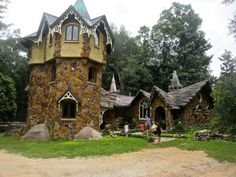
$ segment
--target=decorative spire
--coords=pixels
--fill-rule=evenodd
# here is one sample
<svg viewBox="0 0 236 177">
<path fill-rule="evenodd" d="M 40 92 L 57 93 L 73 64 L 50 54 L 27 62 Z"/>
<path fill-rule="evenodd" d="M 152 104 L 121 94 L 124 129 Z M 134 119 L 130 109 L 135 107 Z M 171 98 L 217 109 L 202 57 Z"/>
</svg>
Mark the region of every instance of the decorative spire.
<svg viewBox="0 0 236 177">
<path fill-rule="evenodd" d="M 84 2 L 83 0 L 77 0 L 75 4 L 74 3 L 74 8 L 78 11 L 80 15 L 88 19 L 90 19 L 90 17 Z"/>
<path fill-rule="evenodd" d="M 172 91 L 183 88 L 183 87 L 180 83 L 179 79 L 178 78 L 177 72 L 175 70 L 172 75 L 171 83 L 168 88 L 169 88 L 169 91 Z"/>
<path fill-rule="evenodd" d="M 116 92 L 118 91 L 116 85 L 114 74 L 113 75 L 112 80 L 109 92 L 111 93 Z"/>
</svg>

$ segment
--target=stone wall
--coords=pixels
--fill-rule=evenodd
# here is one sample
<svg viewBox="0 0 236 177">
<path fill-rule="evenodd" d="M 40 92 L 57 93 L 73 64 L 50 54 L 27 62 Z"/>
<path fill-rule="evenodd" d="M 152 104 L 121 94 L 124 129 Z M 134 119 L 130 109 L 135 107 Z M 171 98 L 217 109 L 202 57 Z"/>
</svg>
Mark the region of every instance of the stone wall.
<svg viewBox="0 0 236 177">
<path fill-rule="evenodd" d="M 146 97 L 139 95 L 135 100 L 134 102 L 133 100 L 131 107 L 130 105 L 129 114 L 133 119 L 134 121 L 140 123 L 144 123 L 145 121 L 146 120 L 139 119 L 139 107 L 140 101 L 144 98 Z"/>
<path fill-rule="evenodd" d="M 56 80 L 52 82 L 49 82 L 49 77 L 50 75 L 52 62 L 39 65 L 31 65 L 29 96 L 28 109 L 28 117 L 27 121 L 28 125 L 32 126 L 39 123 L 47 122 L 51 130 L 51 136 L 55 138 L 66 138 L 70 137 L 88 124 L 91 123 L 95 129 L 99 130 L 100 103 L 103 65 L 98 63 L 94 63 L 85 58 L 56 58 L 54 61 L 56 65 Z M 69 89 L 79 102 L 78 110 L 76 113 L 75 119 L 63 119 L 61 110 L 58 101 Z M 96 82 L 88 82 L 88 71 L 91 66 L 97 69 Z"/>
<path fill-rule="evenodd" d="M 210 99 L 211 98 L 209 94 L 211 93 L 209 93 L 199 92 L 201 93 L 201 97 L 199 93 L 193 98 L 189 104 L 187 104 L 180 114 L 180 118 L 181 118 L 184 124 L 184 125 L 188 126 L 195 125 L 203 124 L 209 121 L 212 116 L 213 113 L 212 112 L 213 105 Z"/>
<path fill-rule="evenodd" d="M 171 129 L 173 126 L 174 121 L 173 119 L 173 115 L 171 111 L 171 108 L 167 105 L 166 105 L 162 99 L 155 94 L 152 102 L 150 106 L 151 108 L 151 119 L 154 120 L 155 118 L 155 114 L 156 108 L 161 107 L 163 107 L 165 111 L 165 119 L 166 129 Z"/>
</svg>

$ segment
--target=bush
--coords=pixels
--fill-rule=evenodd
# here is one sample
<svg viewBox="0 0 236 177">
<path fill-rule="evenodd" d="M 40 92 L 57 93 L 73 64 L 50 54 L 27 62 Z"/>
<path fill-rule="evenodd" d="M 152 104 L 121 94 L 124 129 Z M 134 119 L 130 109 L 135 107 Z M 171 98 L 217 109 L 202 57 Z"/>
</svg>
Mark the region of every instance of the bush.
<svg viewBox="0 0 236 177">
<path fill-rule="evenodd" d="M 180 120 L 181 119 L 176 119 L 174 122 L 174 127 L 173 132 L 178 133 L 185 133 L 186 131 L 186 130 L 183 124 Z"/>
<path fill-rule="evenodd" d="M 217 117 L 212 120 L 212 127 L 215 129 L 220 129 L 218 130 L 223 131 L 226 133 L 236 134 L 236 83 L 236 73 L 230 73 L 221 77 L 220 78 L 218 82 L 215 86 L 213 91 L 213 95 L 215 104 L 214 103 L 215 111 L 215 115 Z"/>
</svg>

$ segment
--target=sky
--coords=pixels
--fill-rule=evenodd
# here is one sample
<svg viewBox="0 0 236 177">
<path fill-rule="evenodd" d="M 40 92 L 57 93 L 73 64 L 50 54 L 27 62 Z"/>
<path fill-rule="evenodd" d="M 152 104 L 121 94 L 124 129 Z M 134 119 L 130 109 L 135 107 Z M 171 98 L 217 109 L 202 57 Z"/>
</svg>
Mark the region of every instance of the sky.
<svg viewBox="0 0 236 177">
<path fill-rule="evenodd" d="M 225 49 L 230 50 L 235 57 L 236 53 L 236 42 L 231 34 L 229 35 L 228 25 L 233 16 L 236 11 L 236 2 L 230 6 L 222 4 L 222 0 L 147 0 L 143 1 L 139 0 L 84 0 L 86 6 L 91 18 L 93 18 L 105 14 L 109 23 L 113 23 L 118 26 L 123 25 L 125 26 L 126 30 L 130 32 L 131 36 L 135 36 L 141 26 L 145 25 L 151 28 L 152 26 L 156 24 L 162 11 L 169 8 L 173 2 L 178 2 L 182 4 L 191 4 L 193 9 L 203 20 L 201 30 L 205 32 L 205 38 L 210 42 L 213 47 L 206 53 L 213 56 L 212 62 L 210 66 L 213 75 L 219 76 L 220 70 L 220 62 L 218 58 L 223 54 Z M 77 0 L 12 0 L 8 8 L 8 12 L 6 15 L 6 22 L 14 24 L 14 28 L 19 28 L 21 32 L 22 37 L 37 31 L 44 11 L 45 12 L 59 17 L 70 5 L 74 5 Z"/>
</svg>

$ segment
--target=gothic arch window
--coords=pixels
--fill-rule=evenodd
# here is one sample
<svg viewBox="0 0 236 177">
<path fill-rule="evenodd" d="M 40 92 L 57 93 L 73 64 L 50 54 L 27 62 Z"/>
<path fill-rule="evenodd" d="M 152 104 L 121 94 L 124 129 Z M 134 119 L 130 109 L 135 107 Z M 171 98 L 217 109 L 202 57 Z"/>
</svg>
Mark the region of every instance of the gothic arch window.
<svg viewBox="0 0 236 177">
<path fill-rule="evenodd" d="M 76 25 L 69 25 L 67 26 L 66 27 L 65 40 L 68 41 L 79 41 L 79 27 Z"/>
<path fill-rule="evenodd" d="M 90 67 L 89 70 L 88 77 L 88 81 L 91 82 L 96 82 L 97 72 L 96 68 L 94 67 Z"/>
<path fill-rule="evenodd" d="M 148 100 L 146 99 L 142 99 L 139 104 L 139 119 L 147 119 L 145 118 L 147 114 L 150 118 L 150 110 L 148 106 Z"/>
<path fill-rule="evenodd" d="M 98 47 L 99 45 L 99 31 L 97 29 L 96 32 L 94 34 L 95 46 Z"/>
<path fill-rule="evenodd" d="M 76 112 L 76 102 L 74 100 L 68 99 L 64 99 L 66 100 L 61 101 L 62 114 L 62 118 L 75 118 Z"/>
<path fill-rule="evenodd" d="M 73 95 L 70 91 L 67 91 L 64 95 L 58 102 L 59 110 L 61 110 L 61 114 L 62 118 L 71 119 L 76 118 L 76 113 L 78 110 L 79 102 Z"/>
<path fill-rule="evenodd" d="M 49 82 L 54 82 L 56 79 L 56 62 L 52 62 L 50 70 Z"/>
</svg>

